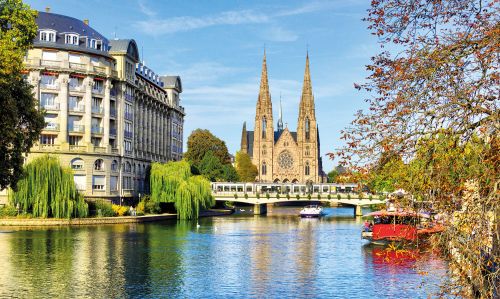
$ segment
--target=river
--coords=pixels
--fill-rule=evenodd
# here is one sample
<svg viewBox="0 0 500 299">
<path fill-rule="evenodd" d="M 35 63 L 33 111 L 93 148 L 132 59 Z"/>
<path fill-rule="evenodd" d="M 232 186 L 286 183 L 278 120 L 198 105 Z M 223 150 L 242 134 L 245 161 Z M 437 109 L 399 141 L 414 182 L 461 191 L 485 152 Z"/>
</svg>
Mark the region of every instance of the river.
<svg viewBox="0 0 500 299">
<path fill-rule="evenodd" d="M 327 216 L 320 219 L 299 219 L 297 207 L 275 207 L 269 216 L 236 215 L 200 219 L 198 228 L 195 222 L 168 221 L 159 223 L 26 229 L 0 228 L 0 297 L 31 298 L 270 298 L 426 298 L 436 292 L 446 275 L 447 266 L 445 261 L 431 253 L 397 256 L 385 254 L 380 247 L 367 245 L 360 237 L 361 219 L 353 217 L 353 208 L 326 208 Z"/>
</svg>

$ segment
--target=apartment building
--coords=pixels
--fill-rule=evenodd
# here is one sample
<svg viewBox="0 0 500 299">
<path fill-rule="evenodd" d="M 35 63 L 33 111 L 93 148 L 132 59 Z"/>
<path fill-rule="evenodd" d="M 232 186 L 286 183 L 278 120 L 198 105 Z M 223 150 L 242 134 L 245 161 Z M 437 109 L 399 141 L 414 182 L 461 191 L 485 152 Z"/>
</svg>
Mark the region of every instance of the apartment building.
<svg viewBox="0 0 500 299">
<path fill-rule="evenodd" d="M 146 175 L 149 164 L 153 161 L 165 162 L 182 158 L 184 108 L 180 105 L 181 81 L 179 76 L 161 77 L 140 63 L 138 48 L 135 40 L 109 40 L 91 27 L 88 21 L 47 12 L 40 12 L 37 21 L 39 31 L 32 49 L 28 51 L 25 61 L 25 78 L 31 83 L 40 108 L 45 111 L 46 126 L 43 130 L 39 141 L 31 150 L 27 161 L 46 153 L 58 155 L 62 165 L 73 168 L 76 186 L 88 198 L 106 198 L 114 201 L 137 196 L 147 190 Z"/>
</svg>

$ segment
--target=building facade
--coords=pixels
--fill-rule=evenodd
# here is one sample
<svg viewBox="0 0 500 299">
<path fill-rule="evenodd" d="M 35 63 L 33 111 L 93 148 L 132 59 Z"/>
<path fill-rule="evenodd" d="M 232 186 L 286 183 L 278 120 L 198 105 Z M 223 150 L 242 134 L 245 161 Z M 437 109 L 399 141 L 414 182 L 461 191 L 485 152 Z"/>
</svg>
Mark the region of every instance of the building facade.
<svg viewBox="0 0 500 299">
<path fill-rule="evenodd" d="M 259 170 L 256 182 L 280 182 L 305 183 L 309 182 L 318 183 L 327 180 L 322 168 L 322 160 L 320 154 L 320 143 L 318 127 L 316 122 L 314 98 L 312 91 L 308 54 L 306 58 L 306 64 L 302 92 L 299 109 L 297 132 L 290 131 L 287 127 L 283 127 L 282 113 L 280 101 L 279 117 L 275 131 L 273 124 L 273 113 L 272 104 L 268 81 L 266 56 L 264 52 L 260 88 L 256 108 L 254 131 L 247 131 L 246 123 L 243 124 L 241 143 L 241 151 L 249 154 L 253 163 Z"/>
<path fill-rule="evenodd" d="M 46 126 L 43 130 L 39 141 L 31 150 L 26 160 L 45 154 L 58 155 L 62 165 L 72 167 L 77 188 L 88 198 L 107 198 L 115 201 L 121 198 L 134 197 L 148 190 L 145 181 L 148 165 L 154 161 L 163 162 L 182 159 L 182 137 L 184 110 L 180 105 L 179 95 L 182 91 L 180 78 L 176 76 L 162 78 L 140 63 L 138 48 L 134 40 L 109 40 L 90 27 L 87 20 L 82 21 L 66 16 L 40 11 L 37 20 L 39 30 L 33 49 L 28 51 L 25 61 L 25 77 L 33 86 L 35 97 L 39 103 L 39 108 L 45 111 Z"/>
</svg>

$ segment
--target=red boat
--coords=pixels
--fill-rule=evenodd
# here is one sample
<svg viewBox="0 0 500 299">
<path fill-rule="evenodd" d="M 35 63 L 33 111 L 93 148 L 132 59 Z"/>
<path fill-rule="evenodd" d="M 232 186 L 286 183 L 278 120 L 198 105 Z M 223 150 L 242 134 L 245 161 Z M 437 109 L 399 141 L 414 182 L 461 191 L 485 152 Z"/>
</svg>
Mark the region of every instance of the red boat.
<svg viewBox="0 0 500 299">
<path fill-rule="evenodd" d="M 406 211 L 390 211 L 382 210 L 367 214 L 366 217 L 373 217 L 373 222 L 368 227 L 366 223 L 362 233 L 362 238 L 368 240 L 373 243 L 384 244 L 391 242 L 407 242 L 412 243 L 424 238 L 431 234 L 442 231 L 443 227 L 440 225 L 430 221 L 430 216 L 426 214 Z"/>
</svg>

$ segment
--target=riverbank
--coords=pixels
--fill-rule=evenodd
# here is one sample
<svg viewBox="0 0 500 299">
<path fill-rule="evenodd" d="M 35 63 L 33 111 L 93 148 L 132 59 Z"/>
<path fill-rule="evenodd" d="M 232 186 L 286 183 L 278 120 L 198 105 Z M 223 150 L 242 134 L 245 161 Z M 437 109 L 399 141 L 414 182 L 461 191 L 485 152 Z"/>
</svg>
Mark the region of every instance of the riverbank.
<svg viewBox="0 0 500 299">
<path fill-rule="evenodd" d="M 49 218 L 45 219 L 41 218 L 4 218 L 0 219 L 0 226 L 62 226 L 96 225 L 107 224 L 141 223 L 162 221 L 167 220 L 173 220 L 177 219 L 177 214 L 172 214 L 167 213 L 156 215 L 132 216 L 103 217 L 89 218 L 59 219 Z M 199 217 L 210 217 L 230 215 L 234 211 L 223 209 L 211 209 L 207 210 L 201 211 Z"/>
</svg>

